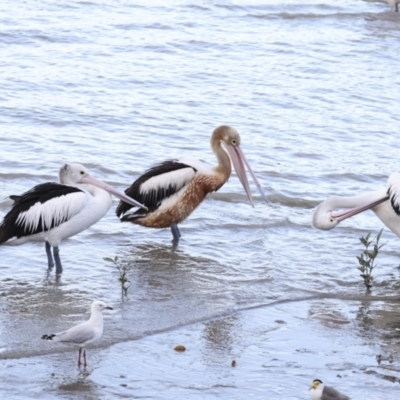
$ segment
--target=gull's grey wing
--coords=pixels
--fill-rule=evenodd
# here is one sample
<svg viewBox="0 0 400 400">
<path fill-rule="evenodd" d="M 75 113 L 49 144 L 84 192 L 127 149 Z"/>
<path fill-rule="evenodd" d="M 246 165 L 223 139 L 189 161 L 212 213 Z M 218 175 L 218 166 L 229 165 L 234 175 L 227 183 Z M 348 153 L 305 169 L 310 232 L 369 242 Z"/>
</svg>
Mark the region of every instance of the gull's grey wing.
<svg viewBox="0 0 400 400">
<path fill-rule="evenodd" d="M 325 386 L 323 392 L 323 394 L 321 400 L 350 400 L 350 398 L 346 395 L 342 394 L 335 389 L 331 387 L 327 386 Z"/>
<path fill-rule="evenodd" d="M 63 332 L 57 333 L 52 340 L 59 342 L 80 345 L 98 338 L 98 331 L 86 322 L 83 323 L 79 324 L 68 330 Z"/>
</svg>

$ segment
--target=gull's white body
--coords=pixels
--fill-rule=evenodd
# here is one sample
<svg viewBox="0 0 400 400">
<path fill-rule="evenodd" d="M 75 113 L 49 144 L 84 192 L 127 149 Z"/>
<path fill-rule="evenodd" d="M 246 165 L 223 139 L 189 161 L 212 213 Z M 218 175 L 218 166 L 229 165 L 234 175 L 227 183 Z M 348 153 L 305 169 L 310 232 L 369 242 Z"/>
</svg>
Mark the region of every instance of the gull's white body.
<svg viewBox="0 0 400 400">
<path fill-rule="evenodd" d="M 109 306 L 98 306 L 104 302 L 94 301 L 91 306 L 91 313 L 90 318 L 86 321 L 76 325 L 68 330 L 57 333 L 50 339 L 55 342 L 59 342 L 72 345 L 83 348 L 92 343 L 99 340 L 101 338 L 103 331 L 103 319 L 102 310 Z"/>
<path fill-rule="evenodd" d="M 102 301 L 94 301 L 91 306 L 91 317 L 85 322 L 83 322 L 65 331 L 49 335 L 43 335 L 42 339 L 50 340 L 56 342 L 77 346 L 79 349 L 78 365 L 80 365 L 81 350 L 90 344 L 97 341 L 101 338 L 103 331 L 103 317 L 102 312 L 104 309 L 108 309 L 112 310 L 112 308 Z M 85 364 L 86 366 L 86 354 L 84 351 Z"/>
</svg>

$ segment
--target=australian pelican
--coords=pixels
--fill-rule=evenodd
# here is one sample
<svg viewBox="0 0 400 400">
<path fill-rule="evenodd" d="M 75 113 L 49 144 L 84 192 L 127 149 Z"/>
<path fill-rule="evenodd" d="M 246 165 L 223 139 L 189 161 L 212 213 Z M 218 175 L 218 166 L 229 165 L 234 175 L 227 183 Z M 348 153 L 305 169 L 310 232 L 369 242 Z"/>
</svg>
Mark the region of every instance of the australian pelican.
<svg viewBox="0 0 400 400">
<path fill-rule="evenodd" d="M 131 222 L 145 227 L 160 228 L 170 227 L 176 244 L 181 236 L 177 224 L 185 220 L 204 199 L 208 193 L 217 191 L 226 183 L 231 174 L 231 159 L 235 168 L 237 175 L 245 190 L 251 203 L 253 204 L 252 197 L 244 166 L 246 166 L 263 198 L 267 200 L 263 190 L 240 147 L 241 139 L 239 133 L 234 128 L 227 126 L 221 126 L 215 129 L 211 137 L 211 147 L 219 163 L 214 167 L 209 166 L 197 160 L 184 159 L 176 160 L 167 160 L 149 169 L 132 184 L 125 192 L 129 196 L 136 199 L 145 205 L 148 209 L 137 209 L 123 200 L 119 204 L 116 211 L 118 217 L 123 221 Z"/>
<path fill-rule="evenodd" d="M 86 229 L 101 219 L 108 211 L 112 204 L 112 194 L 130 204 L 139 207 L 144 207 L 143 205 L 108 185 L 91 176 L 85 167 L 79 164 L 64 164 L 59 171 L 59 183 L 49 182 L 38 185 L 19 196 L 10 196 L 14 203 L 11 209 L 5 216 L 0 225 L 0 245 L 19 245 L 33 241 L 45 241 L 49 269 L 53 267 L 55 262 L 57 275 L 62 272 L 62 266 L 60 258 L 58 245 L 62 240 L 70 237 Z M 54 261 L 51 252 L 51 247 L 53 247 Z"/>
</svg>

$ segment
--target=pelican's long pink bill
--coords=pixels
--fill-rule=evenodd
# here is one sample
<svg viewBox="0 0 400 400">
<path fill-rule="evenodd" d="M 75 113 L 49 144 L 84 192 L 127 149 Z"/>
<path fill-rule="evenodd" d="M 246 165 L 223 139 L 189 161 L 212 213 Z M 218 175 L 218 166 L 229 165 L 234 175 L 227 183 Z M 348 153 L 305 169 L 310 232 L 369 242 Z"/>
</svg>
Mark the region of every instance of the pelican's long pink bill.
<svg viewBox="0 0 400 400">
<path fill-rule="evenodd" d="M 237 150 L 237 147 L 232 146 L 228 145 L 226 147 L 229 153 L 236 172 L 238 177 L 244 188 L 249 199 L 251 204 L 254 206 L 254 205 L 251 192 L 247 178 L 243 162 L 240 154 Z"/>
<path fill-rule="evenodd" d="M 267 198 L 263 190 L 259 181 L 251 167 L 241 148 L 237 146 L 237 150 L 241 156 L 241 157 L 245 164 L 252 177 L 255 184 L 261 195 L 266 202 L 268 202 Z"/>
<path fill-rule="evenodd" d="M 346 211 L 338 212 L 333 212 L 331 213 L 331 217 L 336 219 L 339 223 L 340 222 L 348 218 L 358 214 L 362 212 L 372 208 L 386 201 L 391 197 L 388 196 L 384 196 L 384 197 L 366 205 L 357 207 Z"/>
<path fill-rule="evenodd" d="M 109 185 L 95 178 L 90 175 L 86 175 L 86 176 L 82 178 L 80 182 L 85 183 L 91 184 L 96 186 L 107 191 L 111 194 L 123 201 L 134 206 L 144 208 L 142 209 L 148 210 L 148 208 L 144 205 L 138 202 L 125 194 L 121 192 Z"/>
<path fill-rule="evenodd" d="M 258 189 L 265 200 L 266 200 L 266 197 L 257 178 L 256 177 L 241 149 L 237 145 L 236 147 L 228 145 L 226 147 L 231 158 L 236 172 L 239 179 L 242 184 L 251 203 L 253 206 L 253 200 L 250 188 L 245 169 L 244 164 L 246 165 Z"/>
</svg>

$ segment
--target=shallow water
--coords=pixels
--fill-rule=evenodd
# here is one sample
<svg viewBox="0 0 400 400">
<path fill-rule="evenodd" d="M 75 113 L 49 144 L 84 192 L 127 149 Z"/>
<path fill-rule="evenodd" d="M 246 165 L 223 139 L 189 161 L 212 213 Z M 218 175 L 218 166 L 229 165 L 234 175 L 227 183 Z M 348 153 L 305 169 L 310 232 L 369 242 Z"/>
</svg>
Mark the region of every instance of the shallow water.
<svg viewBox="0 0 400 400">
<path fill-rule="evenodd" d="M 146 168 L 168 157 L 189 156 L 216 163 L 208 143 L 211 132 L 218 125 L 229 124 L 241 131 L 242 147 L 268 195 L 268 205 L 257 196 L 252 209 L 235 174 L 217 193 L 213 194 L 179 227 L 183 236 L 176 250 L 172 248 L 170 230 L 152 230 L 117 222 L 114 206 L 102 221 L 59 246 L 65 271 L 59 279 L 47 270 L 43 244 L 0 248 L 0 397 L 15 399 L 104 398 L 198 399 L 203 398 L 307 399 L 310 382 L 316 377 L 354 398 L 393 400 L 399 398 L 399 239 L 385 228 L 372 291 L 367 294 L 357 269 L 356 256 L 363 251 L 358 238 L 371 231 L 376 235 L 383 225 L 371 211 L 350 219 L 328 233 L 310 228 L 313 208 L 331 194 L 353 195 L 385 186 L 388 175 L 398 169 L 400 15 L 388 12 L 387 4 L 341 0 L 326 5 L 318 1 L 230 1 L 112 2 L 104 1 L 36 2 L 29 0 L 23 3 L 4 1 L 0 6 L 0 44 L 1 50 L 0 217 L 4 216 L 12 203 L 7 196 L 21 193 L 41 182 L 55 180 L 62 162 L 82 162 L 95 176 L 123 190 Z M 76 368 L 76 349 L 39 340 L 44 333 L 65 329 L 87 317 L 91 300 L 103 298 L 116 309 L 105 315 L 105 332 L 99 344 L 88 350 L 89 368 L 85 371 Z M 130 269 L 128 297 L 122 298 L 116 268 L 102 258 L 115 256 Z M 394 361 L 377 363 L 377 355 L 392 356 Z M 185 344 L 187 352 L 175 353 L 174 345 Z"/>
</svg>

